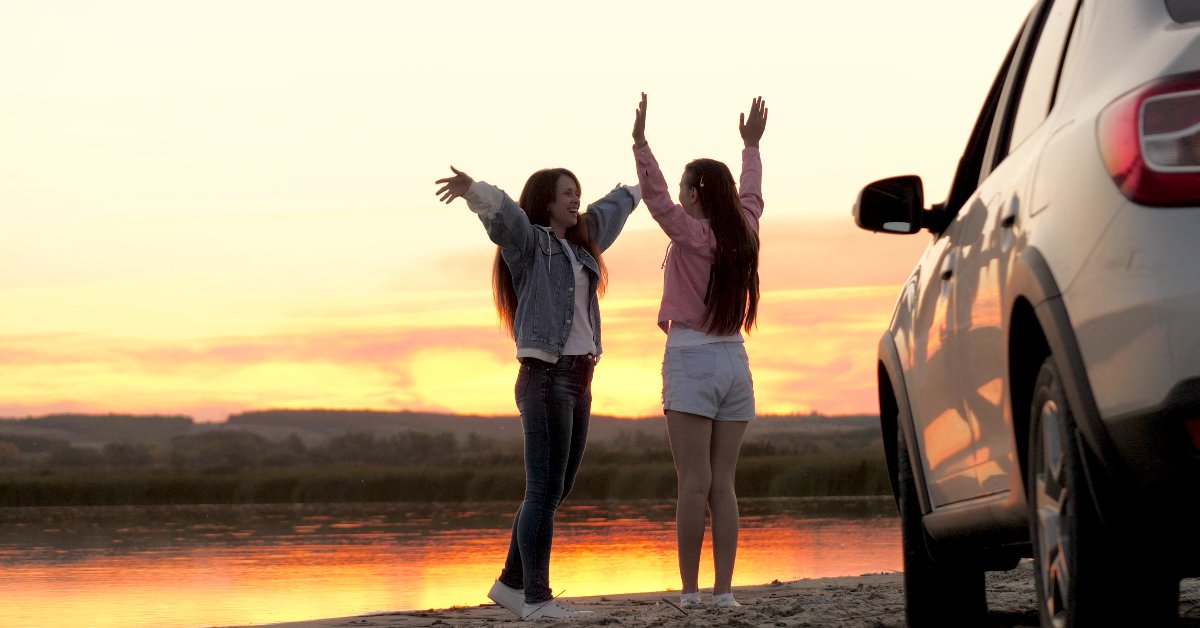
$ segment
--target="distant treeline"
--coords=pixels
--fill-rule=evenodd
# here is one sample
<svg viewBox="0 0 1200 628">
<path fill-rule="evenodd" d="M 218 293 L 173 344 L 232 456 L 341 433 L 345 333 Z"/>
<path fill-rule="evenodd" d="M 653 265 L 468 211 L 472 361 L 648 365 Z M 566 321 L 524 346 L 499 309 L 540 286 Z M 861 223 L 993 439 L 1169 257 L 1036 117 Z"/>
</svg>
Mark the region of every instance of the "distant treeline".
<svg viewBox="0 0 1200 628">
<path fill-rule="evenodd" d="M 523 491 L 523 457 L 517 424 L 491 425 L 488 433 L 400 428 L 366 415 L 374 430 L 334 433 L 325 422 L 310 417 L 303 430 L 273 439 L 248 427 L 225 424 L 218 429 L 196 429 L 188 417 L 156 417 L 150 430 L 133 428 L 137 421 L 124 425 L 130 438 L 83 445 L 0 429 L 0 506 L 226 503 L 292 503 L 350 501 L 464 501 L 519 500 Z M 745 497 L 890 494 L 877 427 L 873 421 L 765 418 L 754 425 L 743 447 L 737 481 L 738 494 Z M 614 429 L 594 431 L 572 496 L 584 499 L 672 498 L 675 494 L 675 473 L 661 420 L 611 420 Z M 56 428 L 89 426 L 91 422 L 60 420 Z M 280 434 L 290 426 L 286 421 L 271 426 L 271 433 Z M 323 439 L 311 436 L 317 430 L 333 434 Z M 368 427 L 361 421 L 347 421 L 356 427 Z"/>
</svg>

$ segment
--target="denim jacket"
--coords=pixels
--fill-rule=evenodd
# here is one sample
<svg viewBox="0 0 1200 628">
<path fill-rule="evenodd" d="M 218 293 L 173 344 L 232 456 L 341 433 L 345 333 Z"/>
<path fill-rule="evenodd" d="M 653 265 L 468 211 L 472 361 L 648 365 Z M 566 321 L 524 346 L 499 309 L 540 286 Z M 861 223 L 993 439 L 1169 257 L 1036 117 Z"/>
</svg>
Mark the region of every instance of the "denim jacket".
<svg viewBox="0 0 1200 628">
<path fill-rule="evenodd" d="M 518 354 L 538 353 L 558 359 L 570 333 L 575 304 L 573 268 L 561 242 L 550 228 L 532 224 L 523 210 L 502 190 L 485 182 L 475 181 L 464 197 L 472 211 L 478 215 L 492 241 L 498 245 L 511 273 L 517 299 L 513 326 Z M 618 185 L 607 195 L 588 206 L 586 211 L 579 214 L 579 220 L 587 220 L 589 233 L 602 252 L 610 247 L 622 230 L 628 217 L 640 201 L 640 187 Z M 589 316 L 598 357 L 602 351 L 600 319 L 597 295 L 599 268 L 597 262 L 585 248 L 567 241 L 576 258 L 588 270 L 590 295 Z"/>
</svg>

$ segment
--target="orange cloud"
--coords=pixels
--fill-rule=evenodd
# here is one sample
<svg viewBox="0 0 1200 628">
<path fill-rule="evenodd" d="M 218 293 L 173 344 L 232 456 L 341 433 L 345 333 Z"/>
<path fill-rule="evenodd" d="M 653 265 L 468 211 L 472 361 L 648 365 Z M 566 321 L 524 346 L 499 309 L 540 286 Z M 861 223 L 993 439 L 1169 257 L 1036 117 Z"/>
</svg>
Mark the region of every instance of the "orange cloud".
<svg viewBox="0 0 1200 628">
<path fill-rule="evenodd" d="M 488 290 L 491 248 L 484 245 L 467 253 L 455 253 L 435 272 L 397 281 L 399 303 L 393 310 L 379 305 L 344 305 L 305 313 L 308 329 L 271 334 L 179 339 L 54 335 L 0 338 L 0 414 L 11 416 L 60 411 L 189 413 L 202 420 L 219 420 L 232 411 L 265 407 L 337 407 L 458 411 L 483 414 L 515 414 L 512 387 L 516 372 L 513 343 L 497 328 Z M 857 231 L 847 223 L 764 222 L 761 268 L 763 290 L 758 328 L 747 339 L 760 413 L 808 412 L 849 413 L 877 411 L 874 390 L 875 346 L 890 317 L 892 301 L 925 239 L 878 236 Z M 621 416 L 645 416 L 660 413 L 661 359 L 665 337 L 656 325 L 665 237 L 657 231 L 630 231 L 606 254 L 611 280 L 609 295 L 601 302 L 605 351 L 593 383 L 593 412 Z"/>
</svg>

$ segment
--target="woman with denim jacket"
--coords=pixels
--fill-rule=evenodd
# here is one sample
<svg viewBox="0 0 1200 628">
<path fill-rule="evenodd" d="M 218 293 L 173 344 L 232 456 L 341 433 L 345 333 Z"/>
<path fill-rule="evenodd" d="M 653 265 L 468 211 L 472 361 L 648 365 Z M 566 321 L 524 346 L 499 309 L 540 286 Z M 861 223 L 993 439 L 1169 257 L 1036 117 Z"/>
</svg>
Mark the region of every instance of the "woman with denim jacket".
<svg viewBox="0 0 1200 628">
<path fill-rule="evenodd" d="M 528 179 L 517 204 L 498 187 L 479 181 L 452 167 L 454 176 L 438 180 L 440 199 L 447 203 L 461 196 L 481 221 L 490 239 L 498 246 L 493 269 L 493 290 L 499 319 L 516 342 L 519 369 L 514 393 L 523 424 L 526 483 L 524 498 L 516 513 L 505 566 L 487 596 L 523 619 L 585 615 L 554 600 L 549 585 L 549 567 L 555 512 L 571 490 L 584 450 L 590 413 L 592 373 L 602 351 L 598 296 L 602 294 L 608 277 L 600 254 L 613 244 L 640 198 L 640 186 L 620 186 L 579 213 L 581 185 L 573 173 L 563 168 L 540 170 Z"/>
<path fill-rule="evenodd" d="M 761 97 L 753 100 L 748 117 L 743 114 L 738 127 L 744 142 L 740 186 L 736 186 L 728 167 L 718 161 L 700 158 L 687 164 L 679 184 L 679 205 L 672 200 L 665 180 L 645 138 L 647 99 L 643 92 L 636 114 L 633 132 L 636 167 L 647 208 L 670 239 L 664 266 L 664 287 L 657 323 L 667 335 L 663 366 L 663 405 L 677 476 L 677 550 L 682 584 L 681 607 L 700 605 L 698 573 L 707 510 L 711 515 L 714 570 L 713 602 L 719 606 L 740 606 L 730 592 L 740 524 L 734 484 L 736 464 L 745 430 L 755 415 L 753 383 L 741 333 L 755 326 L 759 294 L 758 271 L 758 227 L 763 208 L 759 143 L 767 121 L 767 110 Z"/>
</svg>

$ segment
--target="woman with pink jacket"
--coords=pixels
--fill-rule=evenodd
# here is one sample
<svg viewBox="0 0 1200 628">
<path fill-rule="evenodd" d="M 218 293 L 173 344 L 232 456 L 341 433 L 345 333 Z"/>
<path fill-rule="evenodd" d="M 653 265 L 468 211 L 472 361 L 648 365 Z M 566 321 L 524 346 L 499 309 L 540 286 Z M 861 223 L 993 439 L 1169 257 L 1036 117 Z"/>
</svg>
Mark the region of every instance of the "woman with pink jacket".
<svg viewBox="0 0 1200 628">
<path fill-rule="evenodd" d="M 663 405 L 677 476 L 677 550 L 682 584 L 681 607 L 700 605 L 698 574 L 706 511 L 711 514 L 714 568 L 713 603 L 719 606 L 740 606 L 730 592 L 740 523 L 734 483 L 737 460 L 745 430 L 755 415 L 753 383 L 741 331 L 749 332 L 755 323 L 759 294 L 758 263 L 759 246 L 758 229 L 763 207 L 759 145 L 768 118 L 764 100 L 755 97 L 748 114 L 742 114 L 738 128 L 744 142 L 740 186 L 736 186 L 728 167 L 718 161 L 700 158 L 686 165 L 678 186 L 678 204 L 672 200 L 665 180 L 645 138 L 647 99 L 643 92 L 633 125 L 634 152 L 642 195 L 649 212 L 671 240 L 664 264 L 664 287 L 657 323 L 667 335 L 663 366 Z"/>
</svg>

